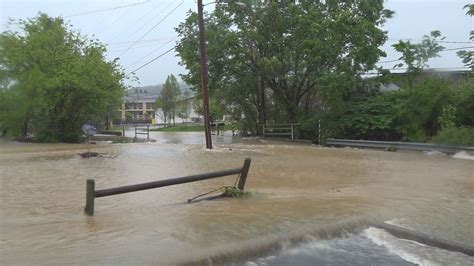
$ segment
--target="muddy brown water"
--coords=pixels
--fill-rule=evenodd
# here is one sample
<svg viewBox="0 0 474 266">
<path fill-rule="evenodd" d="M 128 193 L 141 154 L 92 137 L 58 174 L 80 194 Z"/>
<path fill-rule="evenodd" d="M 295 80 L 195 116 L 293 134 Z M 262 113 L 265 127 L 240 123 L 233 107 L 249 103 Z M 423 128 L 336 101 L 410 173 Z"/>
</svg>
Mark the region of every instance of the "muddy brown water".
<svg viewBox="0 0 474 266">
<path fill-rule="evenodd" d="M 387 152 L 371 150 L 339 149 L 250 140 L 232 144 L 227 138 L 219 142 L 213 151 L 202 149 L 200 134 L 163 134 L 157 143 L 95 145 L 92 150 L 107 154 L 108 158 L 83 159 L 76 153 L 85 151 L 86 145 L 62 144 L 30 144 L 2 141 L 0 147 L 0 264 L 171 264 L 188 261 L 224 248 L 231 252 L 234 246 L 241 248 L 242 243 L 275 235 L 284 235 L 298 230 L 316 228 L 354 217 L 382 220 L 397 220 L 416 230 L 474 246 L 474 161 L 453 158 L 441 155 L 431 156 L 418 152 Z M 95 216 L 89 217 L 83 214 L 86 178 L 96 179 L 96 189 L 132 184 L 242 166 L 245 157 L 252 157 L 252 162 L 246 188 L 254 193 L 249 199 L 230 199 L 186 204 L 187 199 L 219 187 L 234 184 L 235 176 L 96 199 Z"/>
</svg>

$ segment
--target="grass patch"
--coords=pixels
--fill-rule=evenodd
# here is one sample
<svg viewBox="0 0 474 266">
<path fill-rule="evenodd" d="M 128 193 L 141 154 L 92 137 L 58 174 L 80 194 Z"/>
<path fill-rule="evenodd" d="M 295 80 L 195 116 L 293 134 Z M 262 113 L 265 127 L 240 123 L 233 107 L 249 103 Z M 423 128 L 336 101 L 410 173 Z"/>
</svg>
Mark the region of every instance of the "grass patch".
<svg viewBox="0 0 474 266">
<path fill-rule="evenodd" d="M 252 193 L 247 191 L 243 191 L 238 188 L 234 187 L 225 187 L 224 191 L 222 195 L 225 197 L 240 198 L 246 198 L 251 196 L 252 194 Z"/>
</svg>

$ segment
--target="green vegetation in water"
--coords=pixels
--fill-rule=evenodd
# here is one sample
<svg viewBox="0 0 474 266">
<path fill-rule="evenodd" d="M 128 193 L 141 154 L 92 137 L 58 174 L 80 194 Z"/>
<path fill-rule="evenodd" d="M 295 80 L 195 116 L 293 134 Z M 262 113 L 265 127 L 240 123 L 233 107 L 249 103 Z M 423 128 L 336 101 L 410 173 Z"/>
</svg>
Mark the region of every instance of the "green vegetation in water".
<svg viewBox="0 0 474 266">
<path fill-rule="evenodd" d="M 246 198 L 251 196 L 252 194 L 251 192 L 240 190 L 239 188 L 233 187 L 226 187 L 222 195 L 225 197 L 242 198 Z"/>
<path fill-rule="evenodd" d="M 392 145 L 388 146 L 388 148 L 387 146 L 386 151 L 392 152 L 396 152 L 398 150 L 397 147 L 396 147 Z"/>
</svg>

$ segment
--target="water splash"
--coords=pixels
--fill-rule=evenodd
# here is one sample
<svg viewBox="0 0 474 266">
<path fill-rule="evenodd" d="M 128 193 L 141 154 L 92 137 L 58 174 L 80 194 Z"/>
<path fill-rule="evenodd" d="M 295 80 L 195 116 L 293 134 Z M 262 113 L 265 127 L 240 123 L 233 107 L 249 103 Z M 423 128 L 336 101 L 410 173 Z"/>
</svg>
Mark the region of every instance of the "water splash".
<svg viewBox="0 0 474 266">
<path fill-rule="evenodd" d="M 453 155 L 452 158 L 460 159 L 473 160 L 474 160 L 474 156 L 467 153 L 468 152 L 462 151 L 460 152 L 459 152 Z"/>
</svg>

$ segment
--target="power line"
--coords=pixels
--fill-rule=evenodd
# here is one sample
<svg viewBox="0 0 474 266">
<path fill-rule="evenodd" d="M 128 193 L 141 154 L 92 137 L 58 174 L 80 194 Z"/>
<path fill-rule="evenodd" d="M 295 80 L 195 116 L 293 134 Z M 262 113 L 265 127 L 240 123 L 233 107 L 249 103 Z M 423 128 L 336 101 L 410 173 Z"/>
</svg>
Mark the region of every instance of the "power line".
<svg viewBox="0 0 474 266">
<path fill-rule="evenodd" d="M 457 50 L 470 49 L 474 48 L 474 46 L 470 46 L 466 47 L 463 47 L 453 48 L 441 50 L 444 51 L 452 51 Z"/>
<path fill-rule="evenodd" d="M 163 56 L 167 54 L 175 49 L 175 47 L 172 47 L 172 48 L 168 50 L 151 60 L 141 66 L 126 74 L 127 75 L 128 75 L 137 71 L 150 64 Z"/>
<path fill-rule="evenodd" d="M 137 40 L 131 41 L 119 42 L 109 43 L 106 45 L 123 45 L 133 43 L 135 42 L 140 43 L 150 43 L 166 41 L 169 40 L 178 38 L 176 37 L 178 36 L 175 36 L 171 37 L 162 38 L 152 39 L 148 39 L 139 41 Z"/>
<path fill-rule="evenodd" d="M 440 51 L 440 52 L 451 51 L 461 50 L 466 49 L 470 49 L 474 48 L 474 46 L 467 46 L 465 47 L 461 47 L 445 49 Z M 377 63 L 390 63 L 400 61 L 402 61 L 402 59 L 393 59 L 395 60 L 381 61 Z"/>
<path fill-rule="evenodd" d="M 125 68 L 127 69 L 135 65 L 141 61 L 143 59 L 147 57 L 155 52 L 160 49 L 164 47 L 178 38 L 177 36 L 176 38 L 175 38 L 164 44 L 160 46 L 155 49 L 154 49 L 150 52 L 139 59 L 137 60 L 127 67 Z"/>
<path fill-rule="evenodd" d="M 158 17 L 170 7 L 172 6 L 173 2 L 171 2 L 155 16 L 153 16 L 149 19 L 131 34 L 129 35 L 132 36 L 133 36 L 141 30 L 156 18 Z M 160 7 L 162 3 L 159 3 L 161 4 L 152 9 L 147 13 L 135 22 L 137 24 L 144 19 L 154 12 L 154 11 Z"/>
<path fill-rule="evenodd" d="M 474 43 L 474 41 L 457 41 L 441 40 L 437 40 L 438 43 L 449 43 L 466 44 L 470 44 Z M 396 41 L 402 41 L 406 40 L 410 41 L 422 41 L 422 39 L 403 38 L 402 38 L 390 38 L 387 40 Z"/>
<path fill-rule="evenodd" d="M 76 14 L 69 15 L 63 16 L 61 17 L 65 18 L 78 16 L 85 15 L 102 12 L 113 10 L 120 9 L 128 7 L 135 6 L 147 3 L 151 1 L 152 0 L 147 0 L 147 1 L 131 4 L 109 8 L 97 10 L 90 11 Z"/>
<path fill-rule="evenodd" d="M 134 49 L 138 49 L 150 47 L 156 47 L 157 43 L 150 43 L 146 44 L 147 43 L 143 44 L 142 45 L 133 47 L 131 50 Z M 126 51 L 126 49 L 124 49 L 116 48 L 119 50 L 107 51 L 110 53 L 116 53 Z M 161 41 L 161 43 L 165 42 L 166 43 L 159 47 L 162 47 L 177 39 L 177 37 L 174 39 L 173 39 L 166 41 L 167 40 Z M 154 51 L 157 49 L 153 50 Z"/>
<path fill-rule="evenodd" d="M 162 19 L 157 23 L 149 30 L 144 34 L 136 41 L 131 44 L 125 51 L 121 53 L 118 57 L 120 57 L 124 54 L 130 49 L 139 41 L 140 41 L 154 29 L 170 16 L 173 13 L 177 10 L 177 8 L 181 6 L 184 2 L 184 0 L 183 0 L 172 10 Z"/>
<path fill-rule="evenodd" d="M 464 71 L 462 70 L 468 71 L 471 69 L 466 67 L 460 66 L 462 67 L 453 67 L 435 68 L 427 68 L 424 70 L 435 70 L 433 71 L 439 70 L 437 71 L 444 70 L 455 70 Z M 365 72 L 361 73 L 358 74 L 362 75 L 374 75 L 383 74 L 380 72 Z M 388 74 L 396 74 L 405 73 L 407 72 L 391 72 Z M 397 69 L 392 69 L 395 70 L 406 70 L 409 68 L 395 68 Z M 389 69 L 385 69 L 383 70 L 387 70 Z"/>
<path fill-rule="evenodd" d="M 383 61 L 377 63 L 390 63 L 400 61 L 403 59 L 395 59 L 393 60 Z"/>
</svg>

